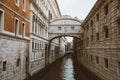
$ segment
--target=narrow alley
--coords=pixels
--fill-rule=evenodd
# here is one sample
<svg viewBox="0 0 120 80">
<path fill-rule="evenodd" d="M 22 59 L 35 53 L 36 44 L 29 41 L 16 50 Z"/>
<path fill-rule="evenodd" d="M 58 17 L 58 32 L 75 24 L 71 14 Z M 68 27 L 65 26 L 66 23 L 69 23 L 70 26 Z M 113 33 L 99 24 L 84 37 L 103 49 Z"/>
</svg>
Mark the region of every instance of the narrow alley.
<svg viewBox="0 0 120 80">
<path fill-rule="evenodd" d="M 39 76 L 39 73 L 32 77 L 31 80 L 101 80 L 99 79 L 90 72 L 86 70 L 83 66 L 79 65 L 80 64 L 76 62 L 72 59 L 72 55 L 70 54 L 69 54 L 65 56 L 64 57 L 53 64 L 52 65 L 48 72 L 47 72 L 42 76 L 43 77 Z"/>
</svg>

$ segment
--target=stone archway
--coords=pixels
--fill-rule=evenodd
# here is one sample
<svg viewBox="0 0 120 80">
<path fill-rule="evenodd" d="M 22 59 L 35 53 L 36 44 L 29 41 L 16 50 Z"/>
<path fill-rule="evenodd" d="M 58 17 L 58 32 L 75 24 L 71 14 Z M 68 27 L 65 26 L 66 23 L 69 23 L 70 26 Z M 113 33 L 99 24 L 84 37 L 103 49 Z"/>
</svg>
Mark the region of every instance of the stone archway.
<svg viewBox="0 0 120 80">
<path fill-rule="evenodd" d="M 48 50 L 46 56 L 46 65 L 50 64 L 49 63 L 50 50 L 52 41 L 55 39 L 63 37 L 72 37 L 78 39 L 80 41 L 81 41 L 82 44 L 82 38 L 78 37 L 79 36 L 66 35 L 59 35 L 57 36 L 56 36 L 49 40 L 48 45 Z"/>
</svg>

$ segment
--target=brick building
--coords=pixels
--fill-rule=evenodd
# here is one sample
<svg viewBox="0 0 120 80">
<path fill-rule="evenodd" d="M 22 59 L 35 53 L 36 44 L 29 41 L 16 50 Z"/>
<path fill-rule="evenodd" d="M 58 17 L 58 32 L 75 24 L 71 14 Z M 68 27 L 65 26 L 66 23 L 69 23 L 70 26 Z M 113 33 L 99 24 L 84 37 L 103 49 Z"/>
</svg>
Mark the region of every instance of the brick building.
<svg viewBox="0 0 120 80">
<path fill-rule="evenodd" d="M 26 78 L 28 71 L 28 62 L 29 46 L 28 42 L 29 44 L 29 0 L 0 0 L 0 80 L 22 80 Z"/>
<path fill-rule="evenodd" d="M 120 80 L 120 0 L 97 0 L 96 4 L 94 6 L 86 18 L 81 25 L 84 30 L 83 35 L 83 46 L 84 47 L 80 48 L 80 53 L 78 53 L 78 58 L 80 62 L 81 63 L 87 68 L 91 71 L 95 73 L 96 75 L 100 77 L 104 80 Z"/>
</svg>

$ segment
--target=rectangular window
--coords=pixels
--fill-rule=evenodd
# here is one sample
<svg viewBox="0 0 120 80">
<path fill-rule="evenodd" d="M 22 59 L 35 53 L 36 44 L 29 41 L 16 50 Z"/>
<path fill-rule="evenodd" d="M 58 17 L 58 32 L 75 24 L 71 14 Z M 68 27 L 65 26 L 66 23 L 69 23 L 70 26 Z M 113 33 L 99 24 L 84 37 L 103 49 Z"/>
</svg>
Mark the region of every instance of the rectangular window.
<svg viewBox="0 0 120 80">
<path fill-rule="evenodd" d="M 93 35 L 91 35 L 91 41 L 93 41 Z"/>
<path fill-rule="evenodd" d="M 4 28 L 4 15 L 3 11 L 0 10 L 0 30 L 1 32 Z"/>
<path fill-rule="evenodd" d="M 32 49 L 34 49 L 34 42 L 32 42 Z"/>
<path fill-rule="evenodd" d="M 3 71 L 6 71 L 7 65 L 7 61 L 4 61 L 3 64 Z"/>
<path fill-rule="evenodd" d="M 17 59 L 17 63 L 16 64 L 18 68 L 20 65 L 20 59 Z"/>
<path fill-rule="evenodd" d="M 49 10 L 49 20 L 52 20 L 52 14 Z"/>
<path fill-rule="evenodd" d="M 119 36 L 120 34 L 120 23 L 118 27 L 119 27 Z"/>
<path fill-rule="evenodd" d="M 96 63 L 99 64 L 99 58 L 100 57 L 96 56 Z"/>
<path fill-rule="evenodd" d="M 35 49 L 37 49 L 37 43 L 35 43 Z"/>
<path fill-rule="evenodd" d="M 99 21 L 99 13 L 95 16 L 97 17 L 97 21 Z"/>
<path fill-rule="evenodd" d="M 91 62 L 93 60 L 93 56 L 91 54 Z"/>
<path fill-rule="evenodd" d="M 71 27 L 71 30 L 74 30 L 75 27 Z"/>
<path fill-rule="evenodd" d="M 18 7 L 19 5 L 19 0 L 15 0 L 15 3 Z"/>
<path fill-rule="evenodd" d="M 99 33 L 96 33 L 97 37 L 97 40 L 99 40 Z"/>
<path fill-rule="evenodd" d="M 2 23 L 2 16 L 3 12 L 1 10 L 0 13 L 0 29 L 1 31 Z"/>
<path fill-rule="evenodd" d="M 118 63 L 118 74 L 120 74 L 120 60 Z"/>
<path fill-rule="evenodd" d="M 25 35 L 25 23 L 22 23 L 22 37 L 26 36 Z"/>
<path fill-rule="evenodd" d="M 19 23 L 18 19 L 15 19 L 15 36 L 19 35 L 18 34 Z"/>
<path fill-rule="evenodd" d="M 93 26 L 93 20 L 91 20 L 91 26 Z"/>
<path fill-rule="evenodd" d="M 108 59 L 106 57 L 104 60 L 105 65 L 104 63 L 106 69 L 107 67 L 108 69 Z"/>
<path fill-rule="evenodd" d="M 25 12 L 26 8 L 26 0 L 22 0 L 22 8 Z"/>
<path fill-rule="evenodd" d="M 61 27 L 58 27 L 58 30 L 61 30 Z"/>
<path fill-rule="evenodd" d="M 108 4 L 106 4 L 104 8 L 104 12 L 106 16 L 108 13 Z"/>
</svg>

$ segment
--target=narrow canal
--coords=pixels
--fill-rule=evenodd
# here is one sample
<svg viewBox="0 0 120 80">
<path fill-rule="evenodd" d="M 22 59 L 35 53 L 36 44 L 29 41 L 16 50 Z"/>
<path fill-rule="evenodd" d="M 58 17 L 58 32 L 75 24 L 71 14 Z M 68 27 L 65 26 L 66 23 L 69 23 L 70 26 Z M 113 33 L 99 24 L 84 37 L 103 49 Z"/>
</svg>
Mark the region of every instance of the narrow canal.
<svg viewBox="0 0 120 80">
<path fill-rule="evenodd" d="M 48 72 L 45 72 L 47 73 L 43 76 L 42 77 L 36 76 L 38 78 L 34 78 L 34 80 L 101 80 L 99 79 L 92 74 L 88 71 L 83 68 L 82 66 L 78 65 L 79 64 L 75 62 L 74 64 L 74 62 L 71 55 L 68 55 L 66 56 L 62 59 L 58 61 L 50 68 Z"/>
</svg>

